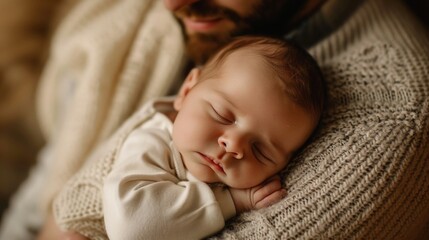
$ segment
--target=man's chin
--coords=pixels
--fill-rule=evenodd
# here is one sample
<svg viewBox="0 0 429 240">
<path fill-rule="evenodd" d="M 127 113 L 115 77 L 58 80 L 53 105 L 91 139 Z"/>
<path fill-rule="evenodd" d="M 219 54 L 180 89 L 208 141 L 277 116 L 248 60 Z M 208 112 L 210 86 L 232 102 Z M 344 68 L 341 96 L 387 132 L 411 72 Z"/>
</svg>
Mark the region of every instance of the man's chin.
<svg viewBox="0 0 429 240">
<path fill-rule="evenodd" d="M 232 38 L 229 36 L 216 37 L 209 35 L 197 34 L 193 34 L 188 37 L 186 47 L 187 45 L 187 51 L 188 55 L 194 63 L 198 65 L 203 64 L 221 47 L 228 42 Z"/>
</svg>

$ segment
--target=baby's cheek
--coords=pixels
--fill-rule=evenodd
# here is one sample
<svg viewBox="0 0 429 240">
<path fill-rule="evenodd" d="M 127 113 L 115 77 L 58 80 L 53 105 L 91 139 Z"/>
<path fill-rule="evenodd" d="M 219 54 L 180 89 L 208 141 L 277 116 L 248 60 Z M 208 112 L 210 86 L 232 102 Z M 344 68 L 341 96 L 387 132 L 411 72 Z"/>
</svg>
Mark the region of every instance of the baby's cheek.
<svg viewBox="0 0 429 240">
<path fill-rule="evenodd" d="M 267 179 L 269 178 L 269 174 L 265 173 L 264 169 L 258 166 L 251 166 L 249 167 L 244 167 L 240 169 L 237 169 L 237 171 L 234 171 L 234 174 L 231 174 L 232 179 L 234 179 L 234 187 L 239 188 L 249 188 L 254 187 L 262 183 Z"/>
</svg>

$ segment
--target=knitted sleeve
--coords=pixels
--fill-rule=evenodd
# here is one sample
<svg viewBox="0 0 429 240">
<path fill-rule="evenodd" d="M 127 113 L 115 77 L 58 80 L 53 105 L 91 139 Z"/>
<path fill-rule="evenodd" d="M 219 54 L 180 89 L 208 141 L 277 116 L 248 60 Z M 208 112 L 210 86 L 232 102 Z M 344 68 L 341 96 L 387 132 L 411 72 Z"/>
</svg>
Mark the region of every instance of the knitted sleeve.
<svg viewBox="0 0 429 240">
<path fill-rule="evenodd" d="M 137 127 L 142 124 L 154 114 L 149 104 L 134 114 L 107 140 L 96 148 L 86 160 L 82 168 L 71 178 L 67 182 L 53 201 L 53 213 L 57 224 L 62 230 L 75 231 L 91 239 L 98 240 L 107 239 L 107 236 L 104 224 L 104 217 L 102 199 L 104 179 L 111 170 L 116 156 L 121 148 L 123 143 L 130 133 Z"/>
<path fill-rule="evenodd" d="M 329 105 L 319 129 L 311 142 L 282 174 L 289 194 L 282 202 L 265 209 L 243 214 L 230 221 L 224 230 L 212 239 L 410 239 L 421 230 L 429 218 L 429 39 L 425 31 L 407 10 L 401 1 L 371 0 L 363 4 L 341 28 L 310 50 L 321 64 L 328 86 Z"/>
</svg>

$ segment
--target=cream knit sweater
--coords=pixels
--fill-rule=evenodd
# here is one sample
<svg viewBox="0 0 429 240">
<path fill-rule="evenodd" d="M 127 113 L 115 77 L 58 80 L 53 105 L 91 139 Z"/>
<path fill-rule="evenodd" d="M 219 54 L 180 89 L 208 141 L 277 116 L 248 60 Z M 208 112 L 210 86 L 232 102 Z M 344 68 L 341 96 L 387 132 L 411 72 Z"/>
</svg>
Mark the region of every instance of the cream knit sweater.
<svg viewBox="0 0 429 240">
<path fill-rule="evenodd" d="M 424 30 L 399 0 L 369 0 L 363 4 L 345 24 L 310 50 L 320 63 L 328 84 L 329 106 L 323 117 L 321 125 L 308 147 L 292 162 L 282 174 L 289 194 L 282 202 L 268 208 L 243 214 L 231 220 L 223 231 L 212 238 L 245 239 L 412 239 L 422 230 L 429 218 L 429 37 Z M 94 85 L 80 97 L 94 98 L 90 106 L 80 106 L 76 103 L 73 117 L 88 119 L 87 126 L 73 126 L 77 121 L 68 121 L 70 132 L 63 132 L 63 136 L 79 133 L 84 137 L 69 140 L 62 150 L 68 154 L 62 154 L 58 166 L 63 172 L 71 167 L 75 168 L 80 165 L 63 166 L 72 156 L 76 159 L 85 155 L 87 149 L 78 149 L 82 142 L 94 142 L 110 133 L 131 109 L 128 104 L 124 113 L 120 106 L 127 103 L 128 99 L 102 104 L 108 95 L 113 94 L 113 86 L 123 86 L 116 82 L 112 83 L 109 79 L 120 67 L 127 66 L 125 60 L 107 68 L 106 80 L 102 82 L 91 82 L 91 74 L 85 83 Z M 109 162 L 96 168 L 90 159 L 77 176 L 71 180 L 56 200 L 55 211 L 57 221 L 63 228 L 77 230 L 95 239 L 105 239 L 100 194 L 103 177 L 110 168 Z M 75 59 L 87 59 L 83 62 L 77 61 L 76 67 L 89 69 L 90 57 L 77 55 Z M 95 129 L 96 123 L 107 117 L 111 120 L 100 129 Z M 104 111 L 90 108 L 100 103 Z M 95 91 L 106 87 L 112 91 Z M 94 5 L 106 2 L 93 0 Z M 141 1 L 140 5 L 147 5 L 147 1 Z M 133 56 L 134 50 L 128 49 Z M 131 90 L 142 88 L 135 86 Z M 107 96 L 98 96 L 102 92 Z M 107 61 L 102 64 L 113 64 Z"/>
<path fill-rule="evenodd" d="M 182 35 L 178 25 L 161 1 L 151 0 L 138 1 L 134 0 L 92 0 L 80 2 L 69 11 L 59 27 L 53 39 L 51 53 L 43 75 L 38 94 L 38 111 L 42 129 L 48 140 L 50 153 L 49 160 L 52 164 L 43 204 L 46 207 L 61 187 L 81 166 L 92 148 L 108 136 L 139 106 L 146 100 L 155 96 L 165 95 L 181 73 L 185 61 Z"/>
</svg>

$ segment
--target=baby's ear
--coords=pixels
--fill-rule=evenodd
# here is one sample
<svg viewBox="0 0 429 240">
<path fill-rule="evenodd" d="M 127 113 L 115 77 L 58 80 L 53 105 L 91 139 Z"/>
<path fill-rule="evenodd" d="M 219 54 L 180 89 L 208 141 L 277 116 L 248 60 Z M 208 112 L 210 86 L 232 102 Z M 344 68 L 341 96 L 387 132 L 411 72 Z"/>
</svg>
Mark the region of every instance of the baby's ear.
<svg viewBox="0 0 429 240">
<path fill-rule="evenodd" d="M 189 73 L 185 80 L 184 81 L 180 89 L 174 102 L 174 107 L 176 111 L 179 111 L 181 108 L 184 100 L 190 91 L 195 85 L 198 81 L 200 74 L 200 69 L 198 68 L 193 68 Z"/>
</svg>

